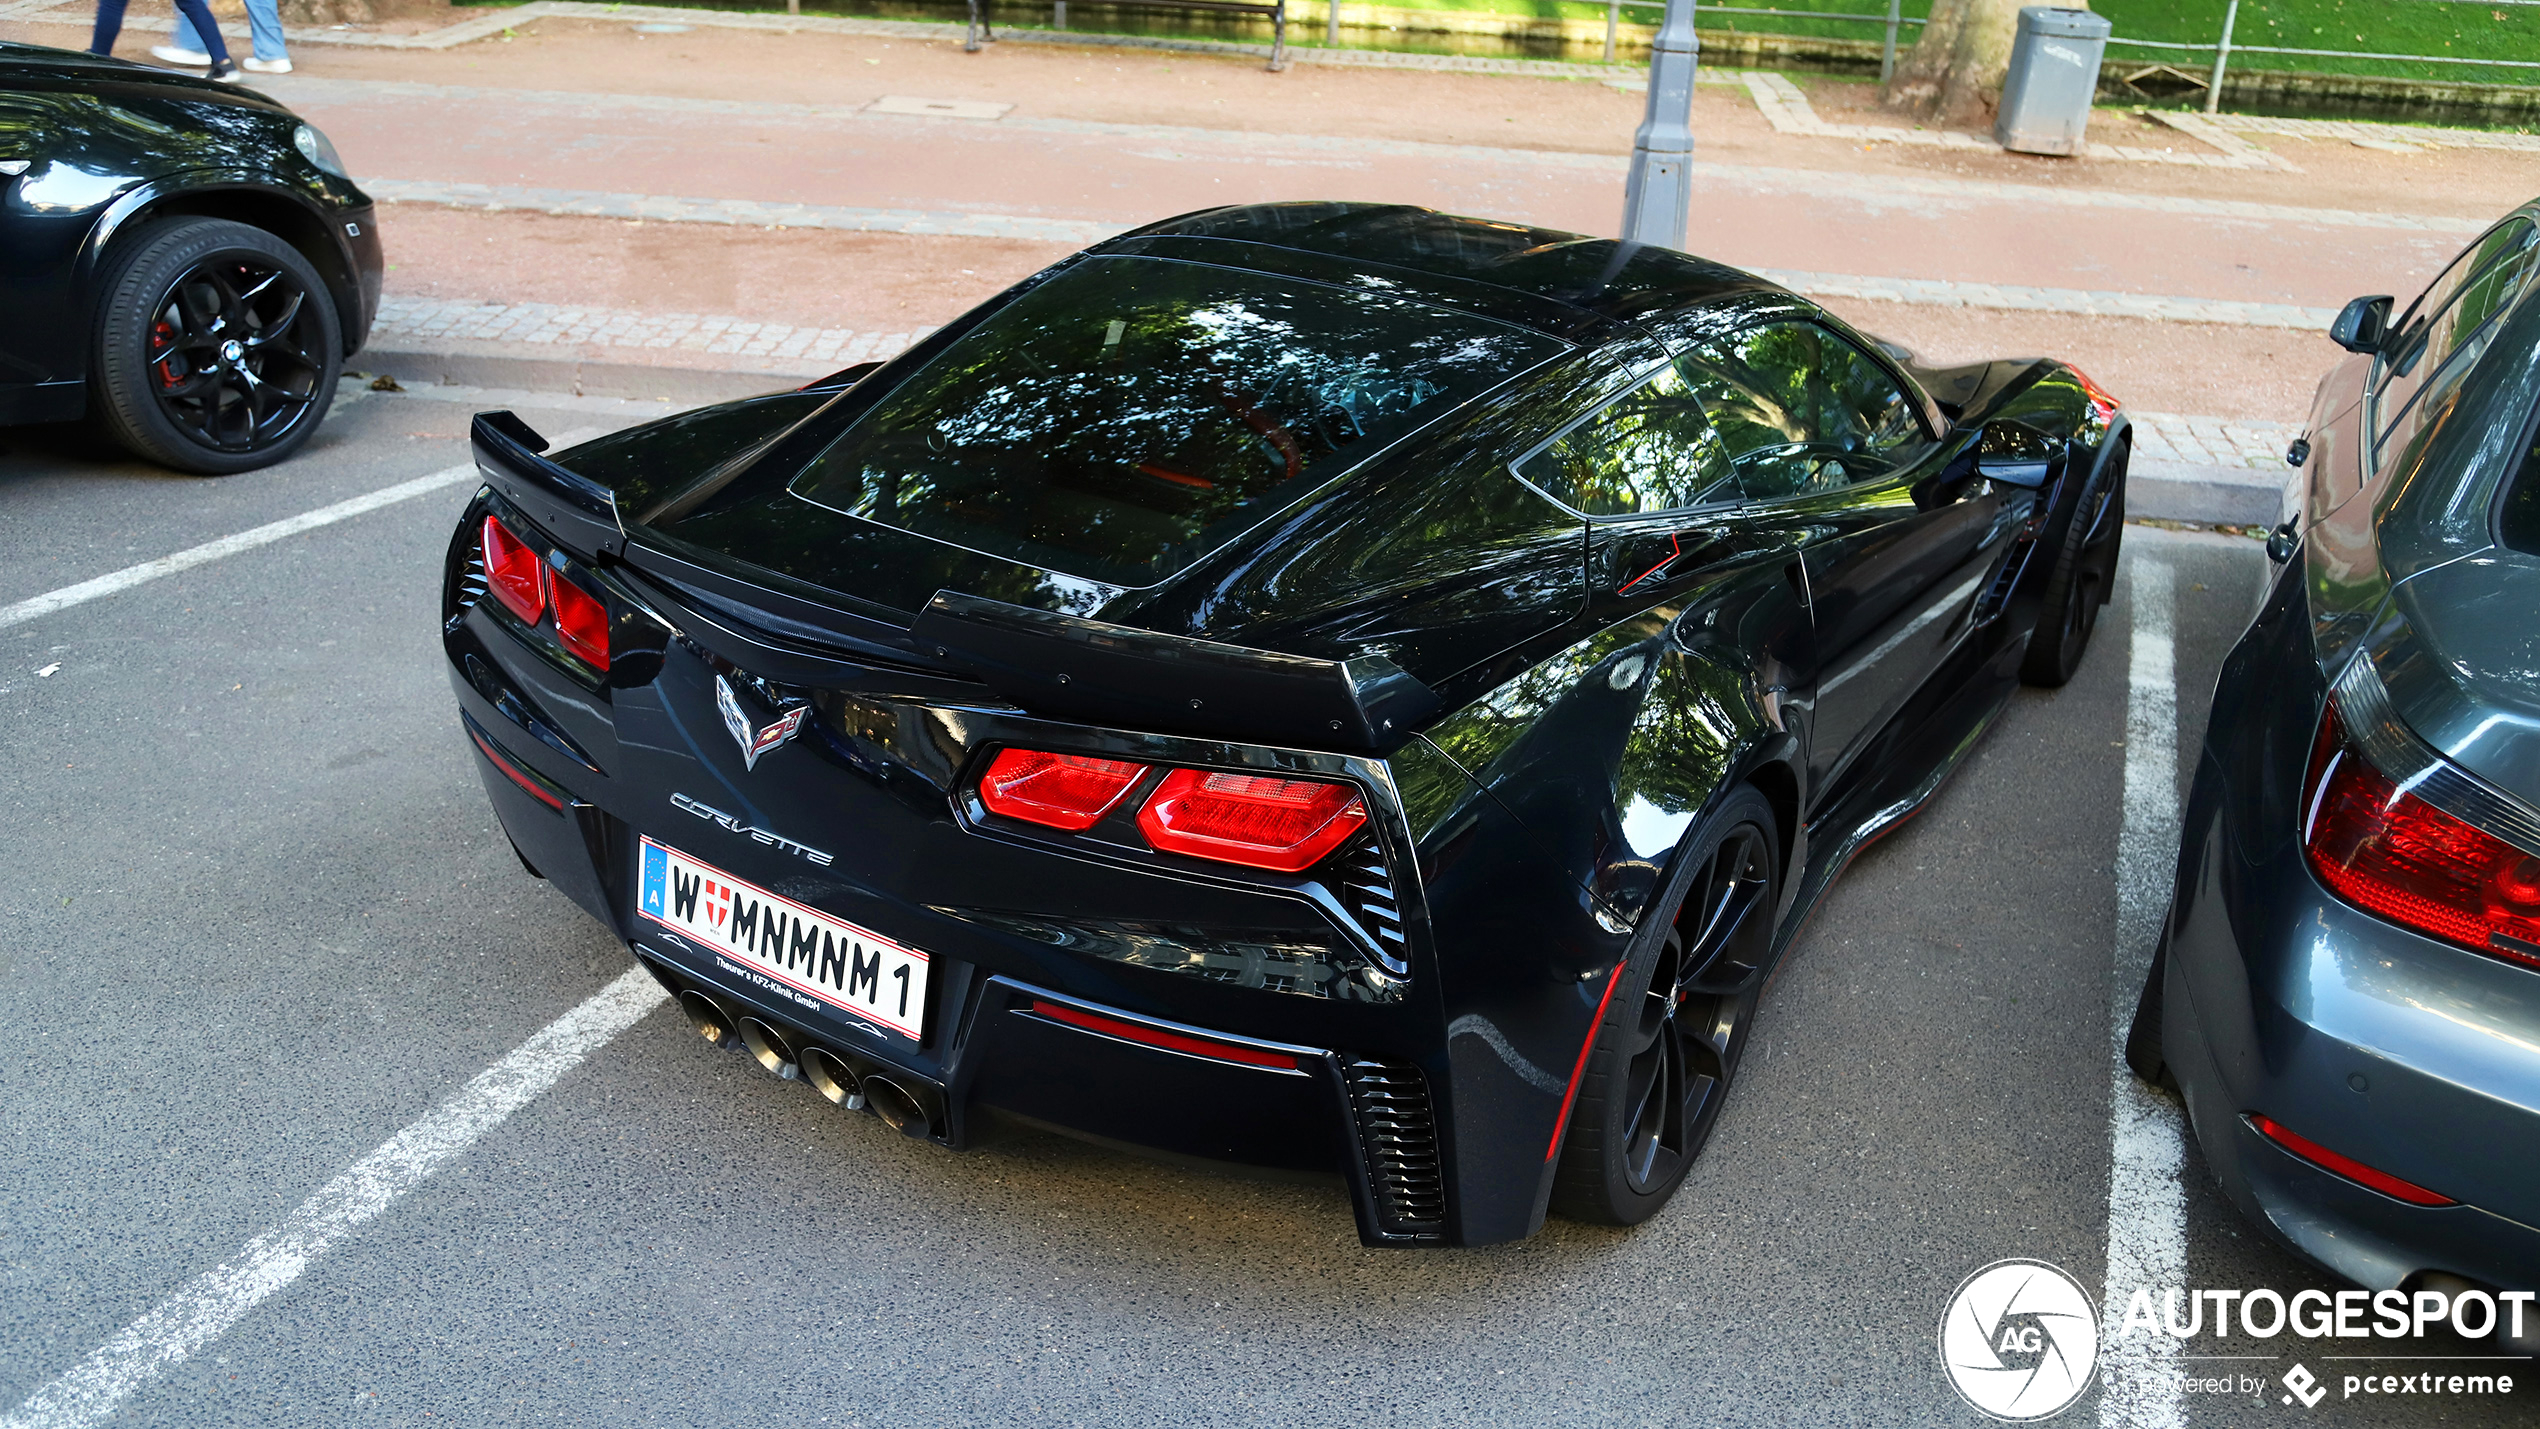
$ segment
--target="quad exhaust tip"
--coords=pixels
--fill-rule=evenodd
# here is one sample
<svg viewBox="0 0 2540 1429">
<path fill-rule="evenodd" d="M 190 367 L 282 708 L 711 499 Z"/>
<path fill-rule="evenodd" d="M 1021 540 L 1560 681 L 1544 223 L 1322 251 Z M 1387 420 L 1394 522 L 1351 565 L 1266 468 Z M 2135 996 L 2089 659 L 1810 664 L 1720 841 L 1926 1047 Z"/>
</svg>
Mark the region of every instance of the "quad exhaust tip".
<svg viewBox="0 0 2540 1429">
<path fill-rule="evenodd" d="M 867 1104 L 858 1078 L 846 1062 L 822 1048 L 812 1047 L 804 1050 L 799 1065 L 801 1078 L 831 1102 L 850 1111 L 864 1110 Z"/>
<path fill-rule="evenodd" d="M 862 1079 L 862 1089 L 873 1111 L 889 1126 L 907 1136 L 924 1140 L 932 1134 L 931 1120 L 922 1103 L 908 1091 L 886 1077 L 874 1075 Z"/>
<path fill-rule="evenodd" d="M 787 1080 L 805 1081 L 832 1103 L 850 1111 L 869 1110 L 899 1133 L 919 1140 L 932 1138 L 935 1121 L 926 1101 L 896 1081 L 879 1074 L 859 1075 L 845 1057 L 815 1045 L 796 1050 L 782 1031 L 754 1016 L 734 1016 L 719 1000 L 691 987 L 678 991 L 677 1002 L 698 1034 L 717 1048 L 745 1047 L 762 1068 Z"/>
<path fill-rule="evenodd" d="M 740 1045 L 734 1020 L 716 1000 L 692 988 L 678 993 L 679 1005 L 699 1035 L 718 1048 Z"/>
<path fill-rule="evenodd" d="M 742 1042 L 762 1068 L 786 1080 L 799 1079 L 798 1059 L 783 1035 L 770 1025 L 754 1017 L 745 1016 L 739 1019 L 738 1032 Z"/>
</svg>

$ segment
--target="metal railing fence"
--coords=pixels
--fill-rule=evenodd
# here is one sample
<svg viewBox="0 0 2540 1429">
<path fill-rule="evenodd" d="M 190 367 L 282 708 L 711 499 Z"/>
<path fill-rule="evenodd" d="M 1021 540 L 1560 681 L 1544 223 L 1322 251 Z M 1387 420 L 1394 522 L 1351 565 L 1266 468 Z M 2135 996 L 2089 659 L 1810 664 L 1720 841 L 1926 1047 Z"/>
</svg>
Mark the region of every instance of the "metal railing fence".
<svg viewBox="0 0 2540 1429">
<path fill-rule="evenodd" d="M 1925 26 L 1926 20 L 1901 16 L 1901 0 L 1890 0 L 1885 14 L 1872 14 L 1699 4 L 1696 15 L 1724 13 L 1729 14 L 1758 15 L 1883 25 L 1884 33 L 1880 83 L 1884 84 L 1892 78 L 1899 28 Z M 1663 9 L 1666 0 L 1607 0 L 1607 20 L 1603 57 L 1608 63 L 1616 59 L 1620 12 L 1627 6 Z M 2519 0 L 2523 3 L 2540 4 L 2540 0 Z"/>
<path fill-rule="evenodd" d="M 2214 44 L 2129 39 L 2111 34 L 2106 44 L 2144 49 L 2213 54 L 2214 59 L 2206 85 L 2204 111 L 2216 113 L 2231 58 L 2234 54 L 2268 54 L 2306 57 L 2540 70 L 2540 60 L 2516 60 L 2257 45 L 2235 45 L 2234 36 L 2240 0 L 2228 0 L 2221 33 Z M 2479 3 L 2540 5 L 2540 0 L 2436 0 L 2440 3 Z"/>
</svg>

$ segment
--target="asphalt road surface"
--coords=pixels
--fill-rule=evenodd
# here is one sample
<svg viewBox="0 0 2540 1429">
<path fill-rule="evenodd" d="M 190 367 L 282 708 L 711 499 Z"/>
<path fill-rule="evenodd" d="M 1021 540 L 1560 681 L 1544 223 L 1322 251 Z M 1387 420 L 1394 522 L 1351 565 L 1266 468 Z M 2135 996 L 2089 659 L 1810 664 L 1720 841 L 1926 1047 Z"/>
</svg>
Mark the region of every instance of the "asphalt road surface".
<svg viewBox="0 0 2540 1429">
<path fill-rule="evenodd" d="M 1556 1223 L 1524 1245 L 1433 1253 L 1362 1250 L 1341 1188 L 1164 1167 L 1038 1133 L 1011 1132 L 964 1156 L 909 1141 L 704 1043 L 660 1004 L 577 1063 L 537 1037 L 629 969 L 623 949 L 514 861 L 468 762 L 434 639 L 439 564 L 466 477 L 437 489 L 29 619 L 0 614 L 0 918 L 0 1422 L 226 1425 L 352 1422 L 743 1424 L 1972 1424 L 1934 1349 L 1941 1309 L 1963 1276 L 2006 1256 L 2052 1261 L 2102 1295 L 2110 1231 L 2111 1022 L 2135 995 L 2115 935 L 2129 737 L 2134 623 L 2169 597 L 2180 778 L 2188 773 L 2212 677 L 2268 567 L 2254 541 L 2132 528 L 2127 571 L 2080 677 L 2062 692 L 2024 692 L 1930 809 L 1856 862 L 1780 976 L 1717 1138 L 1668 1212 L 1630 1233 Z M 467 401 L 375 393 L 337 412 L 308 452 L 280 469 L 214 481 L 168 476 L 54 433 L 0 432 L 0 607 L 463 463 Z M 2151 1409 L 2189 1424 L 2519 1422 L 2509 1400 L 2281 1400 L 2273 1376 L 2347 1346 L 2192 1344 L 2268 1381 L 2266 1393 L 2174 1394 Z M 2175 1244 L 2195 1286 L 2296 1290 L 2330 1283 L 2259 1240 L 2216 1195 L 2189 1148 L 2183 1221 L 2133 1230 Z M 521 410 L 550 434 L 632 421 L 628 406 L 563 400 Z M 2369 1348 L 2470 1353 L 2451 1341 Z M 2065 1420 L 2098 1421 L 2097 1388 Z"/>
</svg>

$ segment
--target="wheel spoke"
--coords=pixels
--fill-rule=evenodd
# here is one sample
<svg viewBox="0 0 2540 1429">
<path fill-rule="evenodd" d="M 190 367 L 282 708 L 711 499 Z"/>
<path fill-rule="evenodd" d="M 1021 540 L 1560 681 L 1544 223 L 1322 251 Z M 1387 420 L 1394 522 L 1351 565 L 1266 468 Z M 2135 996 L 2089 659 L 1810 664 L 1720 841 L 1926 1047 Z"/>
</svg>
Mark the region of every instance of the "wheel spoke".
<svg viewBox="0 0 2540 1429">
<path fill-rule="evenodd" d="M 206 446 L 228 452 L 251 451 L 281 440 L 314 413 L 324 372 L 323 332 L 311 337 L 309 291 L 290 270 L 248 253 L 212 257 L 180 274 L 168 286 L 144 341 L 145 360 L 158 374 L 152 390 L 167 418 Z"/>
<path fill-rule="evenodd" d="M 256 335 L 245 340 L 243 345 L 251 350 L 260 348 L 289 332 L 299 313 L 306 295 L 295 290 L 290 295 L 281 313 L 259 331 Z"/>
</svg>

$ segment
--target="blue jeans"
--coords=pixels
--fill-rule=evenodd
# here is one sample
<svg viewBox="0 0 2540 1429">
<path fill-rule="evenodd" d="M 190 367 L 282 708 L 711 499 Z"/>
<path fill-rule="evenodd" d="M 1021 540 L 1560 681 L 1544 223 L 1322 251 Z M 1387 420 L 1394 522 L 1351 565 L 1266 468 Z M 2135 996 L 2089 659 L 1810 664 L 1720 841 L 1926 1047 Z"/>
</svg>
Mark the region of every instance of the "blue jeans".
<svg viewBox="0 0 2540 1429">
<path fill-rule="evenodd" d="M 246 0 L 254 56 L 263 62 L 289 58 L 278 14 L 278 0 Z M 180 13 L 171 41 L 174 47 L 199 52 L 206 52 L 191 18 Z"/>
<path fill-rule="evenodd" d="M 225 62 L 230 58 L 205 0 L 175 0 L 182 18 L 208 39 L 208 53 L 215 62 Z M 127 0 L 100 0 L 90 49 L 93 54 L 110 55 L 122 26 Z"/>
</svg>

